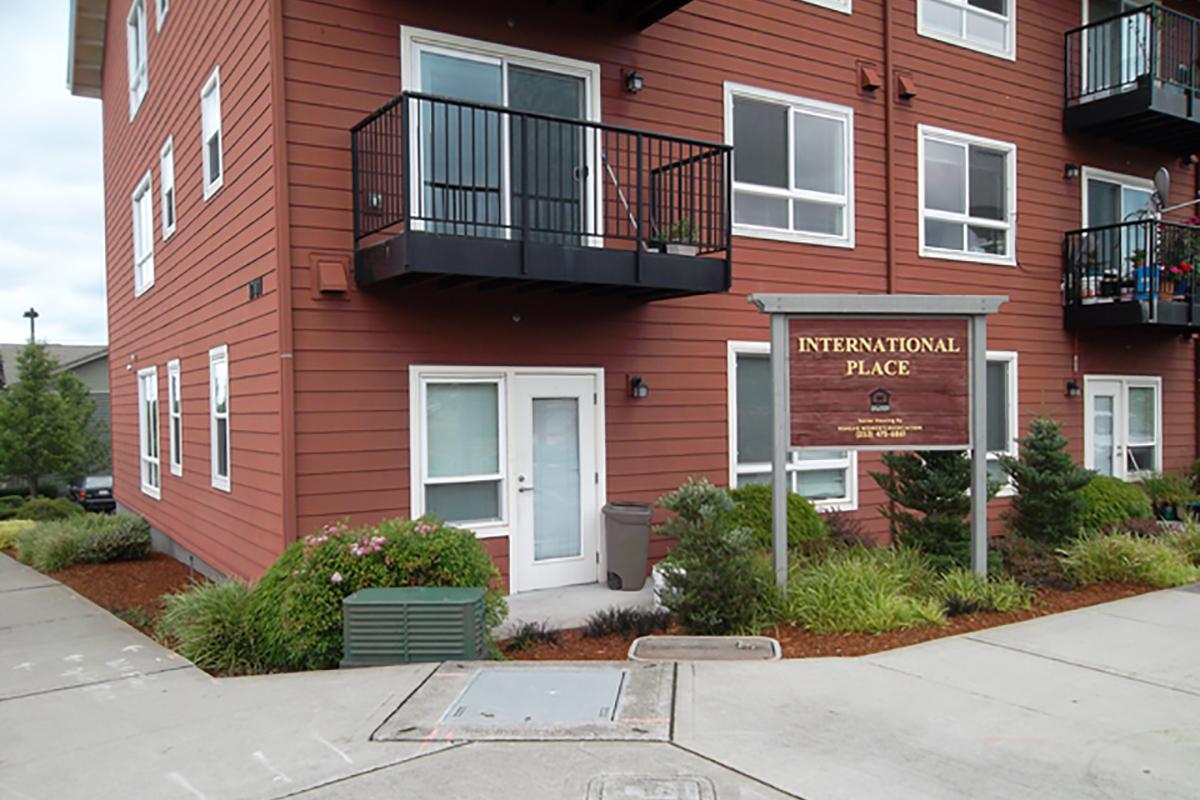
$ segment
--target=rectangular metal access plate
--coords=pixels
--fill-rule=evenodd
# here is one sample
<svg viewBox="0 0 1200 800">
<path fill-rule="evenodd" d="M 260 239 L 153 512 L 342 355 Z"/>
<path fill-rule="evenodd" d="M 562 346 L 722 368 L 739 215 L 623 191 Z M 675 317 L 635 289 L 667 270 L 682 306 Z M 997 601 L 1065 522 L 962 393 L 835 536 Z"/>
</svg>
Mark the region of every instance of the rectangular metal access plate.
<svg viewBox="0 0 1200 800">
<path fill-rule="evenodd" d="M 468 725 L 533 725 L 595 723 L 612 721 L 628 674 L 625 669 L 577 669 L 563 668 L 532 671 L 527 669 L 493 669 L 478 671 L 443 716 L 442 721 Z"/>
</svg>

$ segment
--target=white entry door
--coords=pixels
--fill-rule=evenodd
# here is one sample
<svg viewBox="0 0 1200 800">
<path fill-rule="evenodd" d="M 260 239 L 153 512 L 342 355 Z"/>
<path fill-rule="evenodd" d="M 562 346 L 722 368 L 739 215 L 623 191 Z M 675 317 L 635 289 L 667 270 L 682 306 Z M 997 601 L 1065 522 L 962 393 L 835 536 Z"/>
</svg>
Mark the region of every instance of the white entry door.
<svg viewBox="0 0 1200 800">
<path fill-rule="evenodd" d="M 516 499 L 512 533 L 512 590 L 516 591 L 595 582 L 599 573 L 598 538 L 596 393 L 598 389 L 594 375 L 517 375 L 513 384 L 511 448 L 513 487 Z"/>
<path fill-rule="evenodd" d="M 1154 378 L 1086 378 L 1085 383 L 1085 466 L 1102 474 L 1123 479 L 1161 469 L 1161 398 L 1159 381 Z"/>
</svg>

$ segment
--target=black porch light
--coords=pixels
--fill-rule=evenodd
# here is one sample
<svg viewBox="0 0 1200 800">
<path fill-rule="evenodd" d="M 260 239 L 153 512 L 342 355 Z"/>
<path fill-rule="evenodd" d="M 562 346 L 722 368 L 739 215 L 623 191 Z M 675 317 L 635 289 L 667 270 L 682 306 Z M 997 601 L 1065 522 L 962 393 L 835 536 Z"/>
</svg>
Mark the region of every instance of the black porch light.
<svg viewBox="0 0 1200 800">
<path fill-rule="evenodd" d="M 1065 396 L 1069 398 L 1078 398 L 1081 394 L 1081 388 L 1079 382 L 1073 379 L 1068 379 L 1066 385 Z"/>
<path fill-rule="evenodd" d="M 1064 180 L 1072 180 L 1078 178 L 1080 174 L 1080 168 L 1078 164 L 1071 162 L 1065 163 L 1064 172 Z"/>
<path fill-rule="evenodd" d="M 650 391 L 648 385 L 641 376 L 633 376 L 630 381 L 630 396 L 634 399 L 644 399 L 648 397 Z"/>
<path fill-rule="evenodd" d="M 631 94 L 638 94 L 644 89 L 644 78 L 640 73 L 635 70 L 631 70 L 624 73 L 624 86 L 626 91 Z"/>
</svg>

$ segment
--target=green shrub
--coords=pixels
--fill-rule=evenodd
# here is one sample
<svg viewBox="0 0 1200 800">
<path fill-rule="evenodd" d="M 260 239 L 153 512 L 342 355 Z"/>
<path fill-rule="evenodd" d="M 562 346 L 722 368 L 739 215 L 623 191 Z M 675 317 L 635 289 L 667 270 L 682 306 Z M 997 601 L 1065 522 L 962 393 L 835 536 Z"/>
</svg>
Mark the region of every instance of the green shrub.
<svg viewBox="0 0 1200 800">
<path fill-rule="evenodd" d="M 0 520 L 7 520 L 16 518 L 28 500 L 24 496 L 6 495 L 0 497 Z"/>
<path fill-rule="evenodd" d="M 22 531 L 35 525 L 34 521 L 23 519 L 0 520 L 0 549 L 9 549 L 17 547 L 17 535 Z"/>
<path fill-rule="evenodd" d="M 76 563 L 101 563 L 145 558 L 151 553 L 151 539 L 149 526 L 144 519 L 131 515 L 86 514 L 66 519 L 41 522 L 17 534 L 18 559 L 43 572 L 54 572 Z"/>
<path fill-rule="evenodd" d="M 957 566 L 967 568 L 970 564 L 970 531 L 968 517 L 970 510 L 971 462 L 957 451 L 925 451 L 904 453 L 885 453 L 882 458 L 889 472 L 870 472 L 872 477 L 895 504 L 895 508 L 881 506 L 881 513 L 887 518 L 894 541 L 904 545 L 919 547 L 939 570 Z M 999 484 L 989 481 L 989 499 L 999 488 Z"/>
<path fill-rule="evenodd" d="M 915 550 L 903 547 L 870 549 L 857 546 L 833 554 L 823 563 L 797 570 L 790 579 L 786 603 L 787 619 L 818 633 L 877 633 L 945 622 L 941 604 L 929 595 L 935 575 L 928 561 Z"/>
<path fill-rule="evenodd" d="M 493 587 L 500 576 L 481 542 L 471 532 L 449 527 L 428 518 L 418 521 L 396 519 L 354 529 L 343 523 L 331 524 L 289 546 L 260 580 L 254 592 L 255 617 L 262 635 L 262 658 L 269 667 L 281 669 L 322 669 L 336 666 L 342 654 L 342 599 L 361 588 L 415 586 L 485 588 L 486 623 L 490 629 L 502 621 L 507 609 L 501 593 Z"/>
<path fill-rule="evenodd" d="M 41 497 L 26 501 L 20 511 L 23 518 L 41 522 L 67 519 L 73 517 L 83 516 L 86 512 L 83 508 L 67 499 L 51 499 Z"/>
<path fill-rule="evenodd" d="M 734 503 L 728 492 L 711 484 L 707 478 L 689 477 L 678 489 L 659 498 L 656 505 L 673 514 L 657 527 L 656 531 L 661 535 L 681 540 L 685 538 L 690 528 L 704 519 L 712 517 L 725 518 L 734 511 Z"/>
<path fill-rule="evenodd" d="M 772 509 L 772 487 L 764 484 L 750 484 L 729 492 L 734 505 L 730 521 L 732 525 L 748 532 L 757 547 L 769 551 L 773 548 Z M 810 501 L 800 495 L 788 492 L 788 513 L 787 536 L 789 550 L 801 549 L 807 543 L 826 539 L 828 534 L 823 520 Z"/>
<path fill-rule="evenodd" d="M 179 653 L 202 669 L 229 674 L 244 674 L 262 672 L 265 667 L 261 654 L 261 636 L 256 627 L 251 588 L 235 579 L 212 583 L 199 583 L 179 593 L 165 596 L 165 609 L 158 622 L 158 633 L 172 644 Z"/>
<path fill-rule="evenodd" d="M 955 568 L 938 577 L 933 594 L 942 602 L 949 616 L 985 611 L 1006 612 L 1031 608 L 1035 596 L 1032 590 L 1010 577 L 982 576 L 961 568 Z"/>
<path fill-rule="evenodd" d="M 1080 528 L 1085 531 L 1100 531 L 1133 520 L 1146 520 L 1153 519 L 1153 512 L 1149 498 L 1138 486 L 1110 476 L 1096 476 L 1083 488 L 1082 492 L 1085 502 L 1085 507 L 1079 518 Z"/>
<path fill-rule="evenodd" d="M 645 636 L 667 629 L 672 621 L 670 612 L 664 608 L 622 607 L 614 606 L 591 614 L 586 620 L 583 632 L 584 638 L 598 638 L 610 635 L 627 636 Z"/>
<path fill-rule="evenodd" d="M 1001 456 L 999 461 L 1011 478 L 1015 491 L 1011 504 L 1010 520 L 1013 531 L 1026 539 L 1056 547 L 1078 534 L 1078 519 L 1087 504 L 1082 491 L 1093 474 L 1079 467 L 1065 450 L 1069 440 L 1062 436 L 1060 425 L 1049 418 L 1039 417 L 1032 421 L 1028 435 L 1019 440 L 1019 457 Z"/>
<path fill-rule="evenodd" d="M 1024 585 L 1032 587 L 1049 587 L 1059 589 L 1070 589 L 1073 585 L 1055 551 L 1046 545 L 1018 535 L 1010 535 L 991 541 L 991 552 L 995 553 L 1000 563 L 1003 574 L 1014 579 Z"/>
<path fill-rule="evenodd" d="M 1084 585 L 1109 581 L 1143 584 L 1164 588 L 1200 581 L 1200 569 L 1189 562 L 1183 553 L 1165 541 L 1140 537 L 1127 533 L 1102 533 L 1090 532 L 1082 535 L 1061 552 L 1064 567 L 1078 582 Z"/>
<path fill-rule="evenodd" d="M 549 627 L 547 622 L 539 622 L 527 621 L 519 624 L 508 639 L 504 642 L 503 649 L 506 653 L 518 652 L 530 649 L 540 644 L 557 645 L 560 639 L 560 631 Z"/>
<path fill-rule="evenodd" d="M 1200 524 L 1193 520 L 1189 519 L 1180 527 L 1162 534 L 1162 540 L 1182 554 L 1188 561 L 1194 565 L 1200 566 Z"/>
</svg>

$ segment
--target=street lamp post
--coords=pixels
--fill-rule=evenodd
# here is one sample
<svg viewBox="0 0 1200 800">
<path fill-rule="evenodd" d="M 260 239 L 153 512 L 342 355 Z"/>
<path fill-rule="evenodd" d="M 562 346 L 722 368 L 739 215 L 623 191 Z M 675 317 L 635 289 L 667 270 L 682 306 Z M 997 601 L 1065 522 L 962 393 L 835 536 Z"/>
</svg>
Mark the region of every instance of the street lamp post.
<svg viewBox="0 0 1200 800">
<path fill-rule="evenodd" d="M 30 323 L 30 343 L 35 342 L 35 322 L 39 315 L 37 311 L 32 306 L 28 311 L 24 312 L 23 317 L 29 319 Z"/>
</svg>

